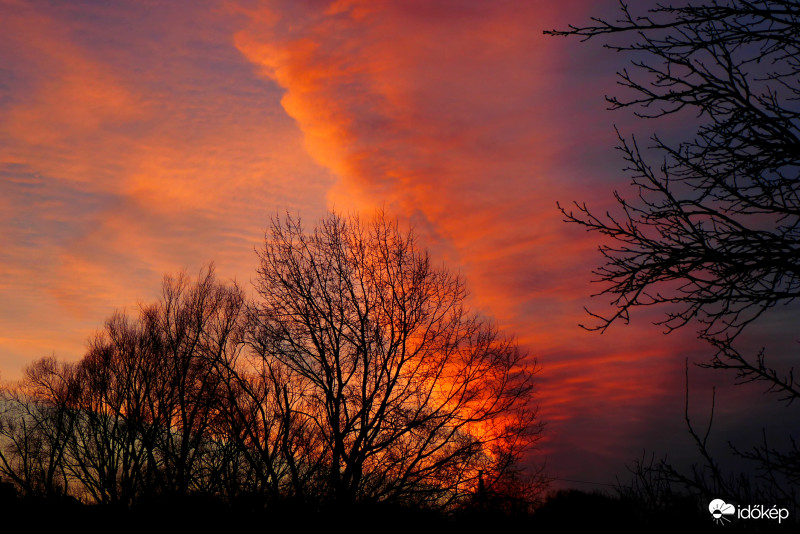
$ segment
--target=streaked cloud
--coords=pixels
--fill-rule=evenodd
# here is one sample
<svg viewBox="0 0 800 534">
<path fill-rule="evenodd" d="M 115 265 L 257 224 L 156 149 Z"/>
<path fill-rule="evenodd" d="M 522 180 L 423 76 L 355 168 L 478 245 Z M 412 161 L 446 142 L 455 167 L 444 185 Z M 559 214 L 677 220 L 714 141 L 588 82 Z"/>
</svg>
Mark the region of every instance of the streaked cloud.
<svg viewBox="0 0 800 534">
<path fill-rule="evenodd" d="M 549 426 L 543 448 L 556 474 L 608 477 L 642 450 L 644 430 L 658 437 L 657 427 L 681 431 L 683 358 L 703 351 L 687 332 L 665 338 L 650 323 L 658 314 L 638 313 L 629 327 L 616 327 L 604 336 L 579 330 L 593 288 L 588 275 L 598 262 L 596 237 L 564 224 L 555 202 L 585 199 L 601 210 L 611 201 L 610 190 L 626 186 L 614 146 L 613 119 L 625 130 L 636 128 L 629 116 L 608 116 L 601 95 L 613 91 L 615 66 L 601 48 L 542 36 L 541 31 L 600 14 L 596 2 L 375 1 L 371 0 L 234 2 L 30 2 L 0 1 L 0 224 L 0 369 L 11 378 L 29 361 L 51 353 L 74 360 L 82 354 L 88 337 L 116 307 L 131 308 L 156 296 L 162 274 L 185 267 L 192 272 L 214 259 L 221 275 L 248 283 L 256 263 L 254 252 L 270 216 L 289 209 L 312 221 L 327 208 L 368 211 L 380 206 L 416 228 L 437 259 L 466 274 L 476 308 L 497 318 L 541 362 L 540 405 Z"/>
<path fill-rule="evenodd" d="M 213 1 L 188 4 L 4 2 L 0 19 L 0 192 L 2 232 L 0 236 L 0 341 L 4 377 L 15 377 L 27 361 L 52 353 L 71 359 L 81 356 L 88 336 L 117 306 L 131 308 L 156 296 L 162 275 L 184 267 L 194 271 L 214 259 L 222 276 L 248 280 L 255 265 L 253 247 L 260 242 L 269 216 L 285 208 L 313 216 L 323 211 L 331 176 L 306 156 L 300 131 L 278 106 L 279 88 L 258 76 L 233 45 L 233 34 L 244 21 L 241 15 Z"/>
<path fill-rule="evenodd" d="M 541 407 L 553 433 L 547 448 L 559 470 L 577 453 L 604 459 L 623 443 L 635 456 L 641 445 L 625 438 L 590 452 L 579 444 L 591 441 L 601 425 L 609 435 L 630 437 L 643 419 L 677 391 L 664 383 L 664 375 L 680 376 L 672 352 L 691 341 L 676 337 L 654 348 L 648 339 L 661 333 L 645 324 L 626 330 L 624 341 L 582 331 L 576 325 L 586 320 L 582 308 L 593 289 L 586 279 L 595 261 L 593 238 L 563 224 L 555 202 L 609 196 L 609 190 L 625 182 L 616 163 L 587 179 L 580 159 L 613 147 L 613 131 L 602 113 L 602 93 L 592 93 L 596 105 L 587 104 L 579 73 L 565 73 L 565 64 L 591 69 L 596 58 L 572 58 L 575 48 L 541 35 L 541 29 L 585 16 L 586 3 L 574 2 L 569 9 L 547 2 L 442 2 L 438 3 L 351 1 L 323 3 L 267 2 L 250 12 L 250 26 L 235 35 L 238 48 L 268 78 L 286 89 L 281 104 L 302 129 L 308 152 L 338 179 L 327 196 L 333 205 L 364 210 L 383 205 L 417 227 L 437 253 L 466 274 L 477 306 L 498 319 L 542 361 Z M 613 69 L 600 78 L 613 85 Z M 591 425 L 577 426 L 578 419 L 596 421 Z"/>
</svg>

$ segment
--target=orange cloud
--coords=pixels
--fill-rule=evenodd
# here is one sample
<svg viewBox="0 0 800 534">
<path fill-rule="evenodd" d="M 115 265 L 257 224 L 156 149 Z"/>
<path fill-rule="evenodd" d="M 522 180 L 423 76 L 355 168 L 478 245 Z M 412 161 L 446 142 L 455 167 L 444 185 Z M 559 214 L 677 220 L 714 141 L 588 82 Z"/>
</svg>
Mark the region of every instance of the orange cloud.
<svg viewBox="0 0 800 534">
<path fill-rule="evenodd" d="M 232 36 L 242 23 L 241 14 L 215 2 L 197 3 L 195 11 L 176 4 L 155 6 L 139 3 L 93 4 L 5 2 L 0 5 L 0 156 L 0 302 L 0 359 L 5 378 L 17 377 L 27 361 L 56 352 L 59 357 L 78 358 L 85 349 L 85 340 L 117 306 L 130 309 L 157 296 L 162 275 L 185 267 L 192 271 L 215 259 L 220 276 L 247 280 L 257 263 L 253 248 L 261 241 L 269 216 L 286 209 L 312 215 L 323 212 L 331 174 L 314 163 L 305 152 L 300 131 L 278 106 L 280 93 L 275 86 L 255 76 L 250 65 L 233 46 Z"/>
<path fill-rule="evenodd" d="M 351 0 L 325 3 L 263 2 L 249 13 L 250 26 L 236 34 L 235 44 L 260 72 L 286 90 L 280 104 L 302 129 L 308 152 L 338 178 L 327 199 L 336 208 L 370 209 L 382 205 L 416 226 L 436 253 L 467 275 L 477 307 L 490 313 L 519 338 L 544 365 L 540 395 L 544 416 L 558 424 L 553 443 L 573 448 L 597 428 L 581 430 L 575 423 L 583 417 L 594 417 L 614 428 L 617 435 L 631 435 L 657 400 L 671 393 L 662 381 L 678 372 L 671 364 L 678 340 L 654 347 L 649 339 L 661 333 L 643 324 L 627 330 L 623 339 L 582 332 L 576 324 L 587 321 L 582 309 L 587 295 L 596 291 L 588 281 L 595 245 L 593 237 L 563 224 L 555 204 L 610 188 L 581 176 L 580 155 L 611 148 L 613 130 L 596 115 L 571 110 L 581 91 L 564 73 L 564 43 L 541 36 L 541 30 L 584 15 L 585 3 L 572 3 L 572 13 L 551 3 L 385 2 Z M 628 442 L 634 457 L 640 446 Z M 605 443 L 607 453 L 619 445 Z"/>
<path fill-rule="evenodd" d="M 327 208 L 367 210 L 380 205 L 414 226 L 437 257 L 467 275 L 476 308 L 494 317 L 542 362 L 538 400 L 550 427 L 543 446 L 552 459 L 550 468 L 576 471 L 595 461 L 599 477 L 640 453 L 638 432 L 651 421 L 679 420 L 683 354 L 697 350 L 690 336 L 665 338 L 647 322 L 657 316 L 639 313 L 629 328 L 617 327 L 603 337 L 578 329 L 589 294 L 598 291 L 587 279 L 597 261 L 594 237 L 562 223 L 555 201 L 589 200 L 601 208 L 611 189 L 625 182 L 613 151 L 614 133 L 603 110 L 603 84 L 613 85 L 613 71 L 596 51 L 541 36 L 541 30 L 587 19 L 592 2 L 375 1 L 371 0 L 245 2 L 202 0 L 190 4 L 0 2 L 0 231 L 0 357 L 6 379 L 18 374 L 25 362 L 44 355 L 79 358 L 89 335 L 115 307 L 131 308 L 156 296 L 162 274 L 216 260 L 220 275 L 249 280 L 268 216 L 288 209 L 312 220 Z"/>
</svg>

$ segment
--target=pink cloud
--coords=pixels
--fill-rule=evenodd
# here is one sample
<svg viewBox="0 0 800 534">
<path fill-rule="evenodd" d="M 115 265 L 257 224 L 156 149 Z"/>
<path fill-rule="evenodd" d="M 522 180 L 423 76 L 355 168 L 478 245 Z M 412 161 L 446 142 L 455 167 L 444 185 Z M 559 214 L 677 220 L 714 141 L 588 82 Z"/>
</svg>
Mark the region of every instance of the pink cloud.
<svg viewBox="0 0 800 534">
<path fill-rule="evenodd" d="M 614 70 L 599 49 L 542 36 L 540 31 L 597 15 L 594 2 L 396 2 L 367 0 L 245 3 L 208 1 L 187 5 L 3 3 L 0 7 L 0 60 L 9 81 L 0 88 L 0 238 L 0 347 L 5 377 L 17 375 L 25 362 L 52 353 L 73 359 L 82 355 L 87 337 L 115 307 L 131 307 L 155 297 L 162 274 L 216 260 L 220 275 L 249 280 L 268 216 L 288 209 L 311 221 L 329 207 L 367 211 L 382 206 L 416 228 L 437 259 L 466 274 L 476 308 L 496 317 L 543 365 L 538 394 L 543 417 L 550 423 L 543 446 L 555 473 L 587 472 L 605 477 L 642 451 L 639 431 L 653 421 L 680 421 L 683 355 L 698 351 L 690 333 L 666 338 L 648 323 L 658 315 L 637 314 L 631 327 L 617 326 L 604 336 L 579 330 L 588 295 L 597 291 L 588 275 L 598 262 L 595 237 L 564 224 L 555 201 L 586 200 L 602 210 L 611 200 L 610 191 L 626 182 L 612 148 L 615 138 L 608 116 L 601 95 L 612 90 Z"/>
<path fill-rule="evenodd" d="M 242 21 L 241 15 L 213 1 L 187 11 L 179 5 L 146 6 L 140 3 L 96 4 L 4 3 L 0 6 L 0 63 L 4 66 L 0 97 L 0 215 L 0 343 L 3 376 L 18 376 L 26 362 L 53 353 L 72 360 L 82 355 L 87 337 L 117 307 L 131 308 L 156 296 L 162 275 L 185 267 L 193 272 L 215 259 L 220 276 L 248 279 L 257 262 L 252 248 L 261 241 L 269 216 L 284 208 L 312 215 L 322 213 L 331 177 L 305 154 L 299 129 L 278 107 L 279 91 L 256 75 L 233 45 L 232 36 Z"/>
<path fill-rule="evenodd" d="M 663 384 L 664 374 L 675 376 L 673 352 L 684 341 L 672 338 L 654 348 L 648 339 L 661 333 L 644 323 L 604 338 L 580 330 L 576 324 L 588 321 L 582 310 L 587 295 L 597 291 L 587 280 L 596 258 L 594 238 L 564 224 L 555 204 L 575 199 L 610 197 L 610 190 L 626 181 L 615 169 L 593 170 L 606 179 L 585 179 L 581 156 L 610 149 L 614 133 L 602 114 L 602 94 L 579 85 L 581 75 L 565 73 L 564 63 L 580 64 L 563 41 L 542 36 L 540 31 L 586 15 L 587 3 L 573 2 L 570 13 L 550 2 L 520 3 L 402 3 L 350 1 L 306 4 L 267 2 L 250 13 L 251 26 L 235 35 L 238 48 L 268 78 L 286 89 L 281 104 L 303 131 L 308 152 L 339 179 L 328 195 L 330 205 L 364 210 L 383 205 L 418 227 L 437 254 L 467 274 L 476 306 L 490 313 L 519 337 L 544 366 L 540 391 L 543 415 L 556 423 L 550 442 L 572 450 L 598 428 L 576 427 L 578 419 L 591 416 L 607 425 L 610 435 L 629 435 L 652 406 L 671 393 Z M 587 113 L 586 94 L 597 100 L 597 114 Z M 641 449 L 636 443 L 627 443 L 633 456 Z"/>
</svg>

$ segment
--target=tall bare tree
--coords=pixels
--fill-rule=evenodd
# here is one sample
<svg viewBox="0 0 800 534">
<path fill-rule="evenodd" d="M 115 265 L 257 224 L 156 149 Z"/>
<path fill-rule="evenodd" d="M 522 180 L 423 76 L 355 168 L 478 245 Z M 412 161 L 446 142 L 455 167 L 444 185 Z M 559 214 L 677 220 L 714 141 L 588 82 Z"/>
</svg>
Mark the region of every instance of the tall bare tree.
<svg viewBox="0 0 800 534">
<path fill-rule="evenodd" d="M 414 237 L 380 214 L 368 221 L 331 213 L 309 232 L 293 217 L 274 220 L 260 254 L 261 264 L 255 284 L 259 296 L 251 342 L 266 368 L 288 376 L 292 389 L 282 408 L 294 414 L 295 426 L 316 444 L 303 452 L 312 466 L 325 465 L 318 483 L 328 497 L 342 503 L 389 500 L 444 506 L 457 501 L 476 489 L 481 471 L 487 479 L 499 478 L 539 434 L 531 397 L 534 366 L 512 341 L 489 322 L 466 307 L 467 292 L 462 278 L 434 265 Z"/>
</svg>

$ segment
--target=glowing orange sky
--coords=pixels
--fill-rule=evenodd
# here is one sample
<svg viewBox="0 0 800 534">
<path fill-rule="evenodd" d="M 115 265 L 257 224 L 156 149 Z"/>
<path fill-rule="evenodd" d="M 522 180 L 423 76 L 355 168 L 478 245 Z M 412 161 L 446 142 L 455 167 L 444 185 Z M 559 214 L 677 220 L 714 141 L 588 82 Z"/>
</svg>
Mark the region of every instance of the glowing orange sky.
<svg viewBox="0 0 800 534">
<path fill-rule="evenodd" d="M 607 115 L 602 91 L 613 90 L 614 59 L 599 48 L 542 36 L 542 31 L 598 15 L 598 3 L 589 0 L 514 2 L 341 1 L 203 2 L 48 3 L 0 0 L 0 241 L 0 373 L 14 379 L 31 360 L 53 353 L 68 360 L 81 357 L 87 337 L 115 310 L 155 298 L 162 274 L 184 268 L 196 273 L 206 261 L 215 260 L 220 274 L 247 283 L 253 275 L 258 245 L 270 215 L 288 210 L 312 221 L 327 209 L 369 210 L 379 206 L 416 228 L 438 259 L 466 274 L 477 307 L 497 318 L 542 364 L 538 401 L 549 431 L 541 449 L 557 475 L 603 478 L 644 447 L 634 437 L 658 424 L 680 430 L 681 407 L 665 409 L 682 374 L 683 354 L 699 350 L 689 335 L 662 338 L 643 313 L 632 325 L 604 336 L 579 330 L 592 288 L 589 272 L 599 262 L 594 237 L 563 224 L 555 201 L 587 200 L 600 207 L 627 181 L 619 172 L 612 120 L 624 126 L 630 118 Z"/>
</svg>

